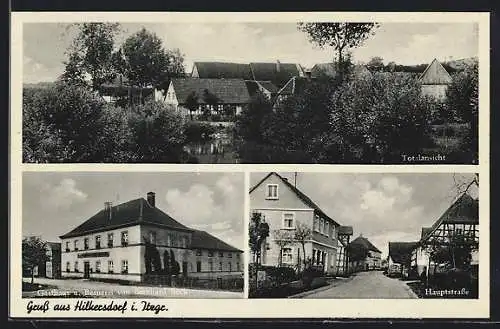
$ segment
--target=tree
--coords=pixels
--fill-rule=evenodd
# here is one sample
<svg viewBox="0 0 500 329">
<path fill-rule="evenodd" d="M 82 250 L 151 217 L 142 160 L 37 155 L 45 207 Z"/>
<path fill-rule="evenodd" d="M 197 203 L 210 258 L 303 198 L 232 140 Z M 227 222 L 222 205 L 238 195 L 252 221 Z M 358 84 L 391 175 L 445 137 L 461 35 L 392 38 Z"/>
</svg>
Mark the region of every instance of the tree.
<svg viewBox="0 0 500 329">
<path fill-rule="evenodd" d="M 279 247 L 278 266 L 282 266 L 282 254 L 283 248 L 284 248 L 289 245 L 293 242 L 293 235 L 287 230 L 275 229 L 277 230 L 273 230 L 273 234 L 274 242 Z"/>
<path fill-rule="evenodd" d="M 207 111 L 205 107 L 204 112 L 207 117 L 211 110 L 217 108 L 217 106 L 220 101 L 217 95 L 214 94 L 207 89 L 204 89 L 203 95 L 203 99 L 210 111 Z"/>
<path fill-rule="evenodd" d="M 305 247 L 306 242 L 312 238 L 312 231 L 310 227 L 303 223 L 299 222 L 298 222 L 295 229 L 294 234 L 294 240 L 298 242 L 302 247 L 304 263 L 304 266 L 306 266 L 306 262 L 307 258 L 306 254 Z"/>
<path fill-rule="evenodd" d="M 83 60 L 80 53 L 76 52 L 69 53 L 68 61 L 65 62 L 65 69 L 63 73 L 59 78 L 59 80 L 67 84 L 74 84 L 82 86 L 86 86 L 84 75 Z"/>
<path fill-rule="evenodd" d="M 48 88 L 40 89 L 30 93 L 26 92 L 23 98 L 23 155 L 24 161 L 31 162 L 93 162 L 118 161 L 126 159 L 128 154 L 122 151 L 130 140 L 130 133 L 127 127 L 126 117 L 122 113 L 118 115 L 115 111 L 108 111 L 105 102 L 87 88 L 74 84 L 66 84 L 59 82 Z"/>
<path fill-rule="evenodd" d="M 177 114 L 166 105 L 160 102 L 153 101 L 136 107 L 134 112 L 130 116 L 130 127 L 133 137 L 134 153 L 135 151 L 134 161 L 141 162 L 181 162 L 183 154 L 183 147 L 185 143 L 184 124 L 182 117 Z"/>
<path fill-rule="evenodd" d="M 249 231 L 249 246 L 253 256 L 253 262 L 259 264 L 261 260 L 260 255 L 262 247 L 262 243 L 269 237 L 269 225 L 265 221 L 262 214 L 258 212 L 254 212 L 250 218 Z"/>
<path fill-rule="evenodd" d="M 389 62 L 386 66 L 386 71 L 390 72 L 394 72 L 396 69 L 396 63 L 393 61 Z"/>
<path fill-rule="evenodd" d="M 198 98 L 198 96 L 195 91 L 191 91 L 186 98 L 185 104 L 188 109 L 190 112 L 190 119 L 193 120 L 193 112 L 197 111 L 199 107 Z"/>
<path fill-rule="evenodd" d="M 154 33 L 142 28 L 141 30 L 127 38 L 122 46 L 123 60 L 125 64 L 125 74 L 133 85 L 139 87 L 140 93 L 140 99 L 142 103 L 142 90 L 147 87 L 150 87 L 166 89 L 171 78 L 175 76 L 179 76 L 184 74 L 183 61 L 183 56 L 178 50 L 170 51 L 165 50 L 161 39 Z"/>
<path fill-rule="evenodd" d="M 34 282 L 34 268 L 51 260 L 47 253 L 47 242 L 43 241 L 41 238 L 32 236 L 23 238 L 22 243 L 22 266 L 30 271 L 31 275 L 31 284 L 35 283 Z"/>
<path fill-rule="evenodd" d="M 380 25 L 377 23 L 349 23 L 298 23 L 298 28 L 307 34 L 311 42 L 317 45 L 321 48 L 328 47 L 332 47 L 336 55 L 336 59 L 334 55 L 333 63 L 337 63 L 339 71 L 342 75 L 345 71 L 343 67 L 344 61 L 344 53 L 361 45 L 368 37 L 374 33 L 373 30 Z"/>
<path fill-rule="evenodd" d="M 177 276 L 180 272 L 180 266 L 178 262 L 176 261 L 175 256 L 175 255 L 172 249 L 170 249 L 170 262 L 171 266 L 170 268 L 170 272 L 172 275 Z"/>
<path fill-rule="evenodd" d="M 90 76 L 92 90 L 97 91 L 104 82 L 112 80 L 116 75 L 116 71 L 112 59 L 114 47 L 114 38 L 120 30 L 120 24 L 116 23 L 78 23 L 72 25 L 78 27 L 78 33 L 68 51 L 69 60 L 66 64 L 66 69 L 62 76 L 67 78 L 74 77 L 82 77 L 86 75 Z"/>
<path fill-rule="evenodd" d="M 367 62 L 366 66 L 370 71 L 382 71 L 384 67 L 383 58 L 378 56 L 374 56 L 376 57 L 372 57 L 368 63 Z"/>
</svg>

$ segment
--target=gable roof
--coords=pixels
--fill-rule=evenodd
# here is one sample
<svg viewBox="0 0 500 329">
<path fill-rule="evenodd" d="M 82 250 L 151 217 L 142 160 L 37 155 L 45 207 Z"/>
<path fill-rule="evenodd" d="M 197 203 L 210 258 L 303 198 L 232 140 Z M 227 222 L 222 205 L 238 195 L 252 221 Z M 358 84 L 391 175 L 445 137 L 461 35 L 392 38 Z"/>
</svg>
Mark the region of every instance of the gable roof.
<svg viewBox="0 0 500 329">
<path fill-rule="evenodd" d="M 103 209 L 94 215 L 89 219 L 69 232 L 61 236 L 61 239 L 79 236 L 93 232 L 105 231 L 110 229 L 135 225 L 140 224 L 150 224 L 163 226 L 174 229 L 192 231 L 192 230 L 177 221 L 159 209 L 150 205 L 144 198 L 139 198 L 111 207 L 111 218 L 109 218 L 109 211 Z"/>
<path fill-rule="evenodd" d="M 340 226 L 338 230 L 338 234 L 341 235 L 353 235 L 353 227 L 351 226 Z"/>
<path fill-rule="evenodd" d="M 222 62 L 195 62 L 194 65 L 198 73 L 198 78 L 219 79 L 244 79 L 249 80 L 253 79 L 252 76 L 250 66 L 247 64 L 238 63 Z"/>
<path fill-rule="evenodd" d="M 465 192 L 455 201 L 427 231 L 425 235 L 419 240 L 422 242 L 426 241 L 436 230 L 441 224 L 479 224 L 479 201 L 473 198 Z"/>
<path fill-rule="evenodd" d="M 421 232 L 421 238 L 422 238 L 430 232 L 431 228 L 429 227 L 422 227 Z"/>
<path fill-rule="evenodd" d="M 437 59 L 434 59 L 427 67 L 424 71 L 419 78 L 420 82 L 423 84 L 439 85 L 442 84 L 451 84 L 452 80 L 451 76 Z"/>
<path fill-rule="evenodd" d="M 204 96 L 205 89 L 219 98 L 220 103 L 229 104 L 245 104 L 250 102 L 250 97 L 248 89 L 243 79 L 214 79 L 192 78 L 175 78 L 171 80 L 178 102 L 181 104 L 185 103 L 188 96 L 194 91 L 198 96 L 198 104 L 205 104 Z"/>
<path fill-rule="evenodd" d="M 365 249 L 371 251 L 373 251 L 381 253 L 381 251 L 376 247 L 367 239 L 365 237 L 359 236 L 357 238 L 350 243 L 350 245 L 356 245 L 360 246 Z"/>
<path fill-rule="evenodd" d="M 308 206 L 313 209 L 322 216 L 332 221 L 335 225 L 340 226 L 336 221 L 324 213 L 319 206 L 315 204 L 312 200 L 287 180 L 275 172 L 272 172 L 268 174 L 260 181 L 253 187 L 250 189 L 249 193 L 251 193 L 272 175 L 276 176 L 297 195 L 298 198 L 302 201 Z"/>
<path fill-rule="evenodd" d="M 281 62 L 271 63 L 254 62 L 250 64 L 251 72 L 254 80 L 265 81 L 270 81 L 274 84 L 279 88 L 283 86 L 287 83 L 289 79 L 295 76 L 303 76 L 304 72 L 299 64 L 291 63 L 279 63 Z"/>
<path fill-rule="evenodd" d="M 195 230 L 192 233 L 192 237 L 191 248 L 196 249 L 207 249 L 212 250 L 231 251 L 242 252 L 242 250 L 236 248 L 228 244 L 214 236 L 205 231 Z"/>
<path fill-rule="evenodd" d="M 411 253 L 417 244 L 417 242 L 389 242 L 389 255 L 395 263 L 404 264 L 406 264 L 410 262 L 411 257 Z"/>
</svg>

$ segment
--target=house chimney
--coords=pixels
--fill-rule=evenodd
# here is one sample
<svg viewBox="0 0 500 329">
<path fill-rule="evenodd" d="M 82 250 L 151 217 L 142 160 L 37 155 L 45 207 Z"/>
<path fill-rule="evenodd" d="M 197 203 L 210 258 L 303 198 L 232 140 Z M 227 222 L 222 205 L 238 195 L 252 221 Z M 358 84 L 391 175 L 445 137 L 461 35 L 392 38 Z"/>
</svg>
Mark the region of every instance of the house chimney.
<svg viewBox="0 0 500 329">
<path fill-rule="evenodd" d="M 110 201 L 104 203 L 104 209 L 107 213 L 108 211 L 108 219 L 110 220 L 112 217 L 112 202 L 108 202 Z"/>
<path fill-rule="evenodd" d="M 278 59 L 276 62 L 276 71 L 279 72 L 280 72 L 281 67 L 280 66 L 280 62 Z"/>
<path fill-rule="evenodd" d="M 147 195 L 147 200 L 150 206 L 154 208 L 155 206 L 155 193 L 153 192 L 148 192 Z"/>
</svg>

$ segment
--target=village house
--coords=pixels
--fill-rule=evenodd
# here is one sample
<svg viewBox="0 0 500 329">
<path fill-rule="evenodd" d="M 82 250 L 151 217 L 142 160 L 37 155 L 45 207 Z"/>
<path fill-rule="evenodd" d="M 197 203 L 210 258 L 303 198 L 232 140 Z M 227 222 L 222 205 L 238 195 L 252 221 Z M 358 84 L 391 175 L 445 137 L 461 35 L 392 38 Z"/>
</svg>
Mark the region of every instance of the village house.
<svg viewBox="0 0 500 329">
<path fill-rule="evenodd" d="M 381 267 L 381 251 L 375 246 L 366 238 L 360 235 L 349 244 L 349 249 L 351 253 L 355 252 L 360 255 L 363 255 L 364 257 L 357 259 L 350 259 L 350 267 L 353 271 L 374 270 L 379 270 Z"/>
<path fill-rule="evenodd" d="M 241 79 L 226 78 L 222 79 L 206 78 L 175 78 L 170 81 L 169 87 L 166 92 L 159 90 L 155 90 L 155 99 L 171 105 L 174 110 L 184 116 L 192 116 L 195 118 L 204 115 L 208 116 L 213 115 L 219 115 L 230 120 L 241 113 L 250 103 L 250 97 L 245 80 Z"/>
<path fill-rule="evenodd" d="M 147 248 L 152 246 L 159 254 L 160 265 L 165 263 L 166 258 L 172 260 L 171 254 L 179 264 L 180 275 L 187 277 L 195 277 L 212 278 L 238 276 L 242 274 L 242 251 L 227 244 L 209 233 L 192 229 L 180 223 L 155 206 L 155 192 L 149 192 L 146 199 L 140 198 L 113 206 L 110 202 L 106 202 L 104 208 L 80 225 L 60 237 L 62 244 L 62 278 L 88 278 L 133 281 L 144 281 L 147 274 L 162 272 L 161 266 L 146 260 Z"/>
<path fill-rule="evenodd" d="M 42 262 L 37 266 L 34 267 L 33 272 L 34 277 L 41 277 L 48 278 L 57 279 L 61 277 L 61 244 L 56 242 L 46 242 L 46 248 L 48 259 L 46 262 Z M 31 276 L 31 273 L 29 273 L 28 269 L 23 269 L 23 275 L 27 276 Z"/>
<path fill-rule="evenodd" d="M 472 198 L 469 194 L 464 193 L 447 209 L 431 227 L 422 228 L 421 238 L 415 246 L 411 253 L 411 267 L 419 277 L 423 272 L 427 275 L 443 270 L 443 264 L 437 264 L 432 261 L 429 248 L 434 245 L 441 246 L 449 246 L 455 236 L 461 237 L 459 242 L 456 241 L 452 243 L 461 243 L 471 245 L 472 249 L 471 260 L 471 265 L 477 267 L 479 262 L 479 255 L 478 251 L 479 241 L 479 215 L 478 210 L 479 200 Z"/>
<path fill-rule="evenodd" d="M 444 101 L 446 98 L 446 92 L 449 84 L 453 81 L 450 75 L 443 66 L 437 59 L 434 59 L 427 67 L 424 71 L 420 76 L 419 79 L 421 86 L 422 95 L 432 97 L 439 101 Z"/>
<path fill-rule="evenodd" d="M 292 238 L 296 229 L 301 225 L 310 228 L 312 233 L 305 243 L 306 259 L 310 260 L 312 265 L 322 267 L 325 273 L 335 275 L 339 271 L 338 267 L 339 230 L 341 226 L 327 214 L 307 196 L 285 178 L 273 172 L 267 175 L 250 190 L 250 205 L 252 213 L 260 213 L 265 221 L 269 225 L 270 235 L 262 244 L 261 259 L 262 265 L 277 266 L 281 262 L 283 266 L 301 266 L 304 260 L 301 243 L 293 240 L 281 249 L 281 256 L 279 247 L 273 234 L 274 230 L 289 232 Z M 339 263 L 343 267 L 343 262 Z"/>
<path fill-rule="evenodd" d="M 217 62 L 195 62 L 192 70 L 191 77 L 204 79 L 238 79 L 258 81 L 265 81 L 271 83 L 279 89 L 283 87 L 292 77 L 299 76 L 304 76 L 303 70 L 300 64 L 292 63 L 283 63 L 276 61 L 275 63 L 265 62 L 254 62 L 246 64 L 239 63 Z"/>
<path fill-rule="evenodd" d="M 277 95 L 278 91 L 278 89 L 272 82 L 268 81 L 261 81 L 247 80 L 245 81 L 249 93 L 252 97 L 259 93 L 260 93 L 266 97 L 269 101 L 273 102 Z"/>
<path fill-rule="evenodd" d="M 408 277 L 410 268 L 411 258 L 411 254 L 417 243 L 418 242 L 389 242 L 388 267 L 387 271 L 389 276 L 400 276 L 404 278 Z"/>
<path fill-rule="evenodd" d="M 140 102 L 152 97 L 154 93 L 154 88 L 150 86 L 150 87 L 141 88 L 131 85 L 127 77 L 121 74 L 117 74 L 117 76 L 111 81 L 106 82 L 102 84 L 99 89 L 99 93 L 104 100 L 108 103 L 116 103 L 121 101 L 123 104 L 118 105 L 133 104 L 139 104 Z"/>
</svg>

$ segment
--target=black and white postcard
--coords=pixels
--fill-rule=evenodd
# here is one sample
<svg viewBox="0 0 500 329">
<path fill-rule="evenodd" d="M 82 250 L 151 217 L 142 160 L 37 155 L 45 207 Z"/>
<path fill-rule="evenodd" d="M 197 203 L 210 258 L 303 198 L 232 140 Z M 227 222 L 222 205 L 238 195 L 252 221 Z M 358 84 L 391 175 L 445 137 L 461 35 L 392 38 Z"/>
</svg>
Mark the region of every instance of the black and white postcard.
<svg viewBox="0 0 500 329">
<path fill-rule="evenodd" d="M 490 303 L 490 121 L 490 13 L 484 12 L 30 12 L 13 12 L 11 23 L 9 313 L 12 318 L 343 318 L 488 318 Z"/>
</svg>

